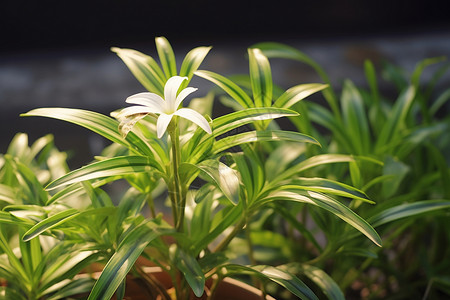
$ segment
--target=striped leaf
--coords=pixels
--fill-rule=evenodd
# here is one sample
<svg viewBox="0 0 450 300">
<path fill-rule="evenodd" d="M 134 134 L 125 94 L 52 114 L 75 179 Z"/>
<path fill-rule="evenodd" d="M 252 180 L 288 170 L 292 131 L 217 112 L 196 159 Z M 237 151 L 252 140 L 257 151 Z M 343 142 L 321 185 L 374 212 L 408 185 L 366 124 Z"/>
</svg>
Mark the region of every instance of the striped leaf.
<svg viewBox="0 0 450 300">
<path fill-rule="evenodd" d="M 93 163 L 76 170 L 72 171 L 52 182 L 45 188 L 48 190 L 52 190 L 63 186 L 88 180 L 98 179 L 115 176 L 120 176 L 142 172 L 148 172 L 154 169 L 154 162 L 147 157 L 139 156 L 124 156 L 120 157 L 117 157 Z"/>
<path fill-rule="evenodd" d="M 343 293 L 336 282 L 324 271 L 314 266 L 310 265 L 303 264 L 301 267 L 301 271 L 312 281 L 318 286 L 319 286 L 322 292 L 331 300 L 344 300 L 345 298 Z"/>
<path fill-rule="evenodd" d="M 256 107 L 252 100 L 239 86 L 234 83 L 229 79 L 221 75 L 217 74 L 213 72 L 202 70 L 195 71 L 195 75 L 208 80 L 212 82 L 218 86 L 226 92 L 230 96 L 240 105 L 244 108 Z"/>
<path fill-rule="evenodd" d="M 369 221 L 371 222 L 372 226 L 377 227 L 387 223 L 393 222 L 400 219 L 413 216 L 424 215 L 424 214 L 447 210 L 450 208 L 450 201 L 446 200 L 427 200 L 425 201 L 420 201 L 412 203 L 408 203 L 389 208 L 385 210 L 370 218 Z"/>
<path fill-rule="evenodd" d="M 166 78 L 169 78 L 177 75 L 177 71 L 175 55 L 170 44 L 166 38 L 164 37 L 156 37 L 155 40 L 157 51 L 159 56 L 160 62 L 163 68 Z"/>
<path fill-rule="evenodd" d="M 262 200 L 265 203 L 278 200 L 286 200 L 305 203 L 315 205 L 328 211 L 341 219 L 368 237 L 372 242 L 381 247 L 382 241 L 378 234 L 371 225 L 346 206 L 335 199 L 326 195 L 320 193 L 304 191 L 294 186 L 288 188 L 285 190 L 280 190 L 272 192 L 269 196 Z"/>
<path fill-rule="evenodd" d="M 328 84 L 322 84 L 315 83 L 311 84 L 303 84 L 295 86 L 289 89 L 285 92 L 275 101 L 273 106 L 283 108 L 289 108 L 298 102 L 315 93 L 328 87 Z"/>
<path fill-rule="evenodd" d="M 73 123 L 88 129 L 114 142 L 122 145 L 126 147 L 136 154 L 140 154 L 153 156 L 152 152 L 149 147 L 148 144 L 132 132 L 130 132 L 124 140 L 118 130 L 119 122 L 114 119 L 98 113 L 84 110 L 67 108 L 38 108 L 21 115 L 22 116 L 37 116 L 53 118 Z"/>
<path fill-rule="evenodd" d="M 311 137 L 297 132 L 278 130 L 267 130 L 265 131 L 254 131 L 246 132 L 223 138 L 215 143 L 212 150 L 216 154 L 226 150 L 235 146 L 253 142 L 261 142 L 265 141 L 269 142 L 274 141 L 280 141 L 303 142 L 310 143 L 314 144 L 319 145 L 318 141 Z"/>
<path fill-rule="evenodd" d="M 190 51 L 185 57 L 182 64 L 180 69 L 179 76 L 185 77 L 184 76 L 188 77 L 188 80 L 183 81 L 182 85 L 181 85 L 180 89 L 187 87 L 194 73 L 198 68 L 205 58 L 209 51 L 210 51 L 211 47 L 199 47 Z"/>
<path fill-rule="evenodd" d="M 276 283 L 285 288 L 295 295 L 301 299 L 306 300 L 318 300 L 317 296 L 314 293 L 309 287 L 293 274 L 280 268 L 270 266 L 262 265 L 250 266 L 236 265 L 236 264 L 224 266 L 224 268 L 228 271 L 227 275 L 233 276 L 234 274 L 238 275 L 245 274 L 254 275 L 264 279 L 268 279 Z"/>
<path fill-rule="evenodd" d="M 161 228 L 154 224 L 149 222 L 150 223 L 143 223 L 127 234 L 118 247 L 116 251 L 106 265 L 101 275 L 94 286 L 89 296 L 88 300 L 109 300 L 125 278 L 137 259 L 145 248 L 152 240 L 161 235 L 169 233 L 171 229 Z"/>
<path fill-rule="evenodd" d="M 272 106 L 272 93 L 273 87 L 271 71 L 269 62 L 266 56 L 262 53 L 260 49 L 255 48 L 253 49 L 248 49 L 249 60 L 250 64 L 250 76 L 253 94 L 253 99 L 256 107 L 268 107 Z"/>
<path fill-rule="evenodd" d="M 141 84 L 150 92 L 155 93 L 161 96 L 165 95 L 164 94 L 164 86 L 167 79 L 161 69 L 157 63 L 153 58 L 142 53 L 138 51 L 130 49 L 123 49 L 115 47 L 110 49 L 117 54 L 123 61 L 132 73 Z"/>
<path fill-rule="evenodd" d="M 44 232 L 61 224 L 77 216 L 80 212 L 76 209 L 69 209 L 60 212 L 38 223 L 31 228 L 23 235 L 22 240 L 26 242 L 30 240 Z"/>
</svg>

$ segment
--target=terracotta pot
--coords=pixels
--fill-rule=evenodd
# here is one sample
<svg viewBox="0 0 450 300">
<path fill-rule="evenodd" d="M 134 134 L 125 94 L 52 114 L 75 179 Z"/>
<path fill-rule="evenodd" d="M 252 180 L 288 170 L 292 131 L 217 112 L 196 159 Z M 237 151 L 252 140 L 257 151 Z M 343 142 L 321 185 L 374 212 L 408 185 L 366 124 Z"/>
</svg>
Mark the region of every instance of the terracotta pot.
<svg viewBox="0 0 450 300">
<path fill-rule="evenodd" d="M 226 278 L 218 285 L 215 295 L 215 300 L 262 300 L 262 292 L 259 290 L 249 285 L 237 280 L 230 278 Z M 127 279 L 126 294 L 124 299 L 129 300 L 147 300 L 152 299 L 148 292 L 147 292 L 141 279 L 129 276 Z M 164 272 L 158 267 L 147 267 L 143 269 L 146 273 L 150 274 L 163 284 L 166 289 L 170 292 L 172 285 L 171 280 L 168 274 Z M 201 298 L 198 298 L 192 295 L 191 299 L 205 299 L 207 298 L 206 291 Z M 270 300 L 276 300 L 268 295 L 265 299 Z M 212 282 L 207 282 L 206 286 L 209 288 Z M 117 299 L 114 296 L 113 299 Z"/>
</svg>

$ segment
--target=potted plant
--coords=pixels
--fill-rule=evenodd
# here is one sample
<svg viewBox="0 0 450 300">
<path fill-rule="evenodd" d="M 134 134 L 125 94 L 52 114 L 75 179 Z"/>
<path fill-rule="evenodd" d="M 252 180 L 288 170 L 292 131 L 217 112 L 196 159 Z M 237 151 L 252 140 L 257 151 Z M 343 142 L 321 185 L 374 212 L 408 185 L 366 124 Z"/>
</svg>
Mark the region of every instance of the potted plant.
<svg viewBox="0 0 450 300">
<path fill-rule="evenodd" d="M 161 66 L 151 57 L 134 50 L 112 48 L 148 91 L 131 96 L 126 101 L 133 105 L 113 112 L 111 117 L 85 110 L 62 108 L 38 108 L 22 115 L 49 117 L 71 122 L 89 129 L 113 142 L 92 163 L 61 176 L 40 190 L 48 198 L 38 205 L 3 207 L 2 222 L 16 223 L 20 228 L 20 239 L 24 244 L 42 248 L 38 241 L 49 235 L 71 245 L 80 245 L 89 261 L 101 263 L 101 271 L 87 299 L 109 299 L 115 294 L 117 298 L 123 298 L 127 289 L 127 275 L 137 275 L 148 294 L 165 299 L 188 299 L 198 297 L 220 300 L 218 292 L 226 277 L 249 277 L 265 296 L 268 292 L 265 288 L 267 281 L 276 283 L 301 299 L 318 299 L 312 289 L 295 275 L 290 264 L 256 264 L 254 239 L 258 221 L 274 213 L 283 216 L 288 203 L 298 203 L 314 207 L 340 219 L 349 234 L 360 232 L 377 246 L 381 246 L 381 239 L 371 225 L 338 199 L 342 196 L 358 203 L 371 202 L 365 193 L 347 184 L 327 178 L 308 178 L 308 171 L 338 162 L 355 162 L 355 157 L 340 154 L 298 155 L 306 143 L 320 147 L 317 139 L 299 132 L 282 130 L 275 120 L 284 117 L 301 118 L 291 107 L 311 94 L 329 87 L 325 84 L 302 84 L 282 92 L 273 85 L 269 60 L 259 48 L 248 49 L 250 73 L 243 88 L 228 78 L 210 71 L 197 70 L 211 47 L 195 48 L 187 54 L 178 72 L 174 53 L 168 41 L 161 36 L 155 40 Z M 182 101 L 197 89 L 187 86 L 194 75 L 212 81 L 232 99 L 229 103 L 236 111 L 211 118 L 214 94 L 192 100 L 186 108 Z M 311 282 L 310 286 L 334 299 L 342 299 L 343 295 L 334 280 L 318 267 L 306 266 L 301 271 Z M 104 190 L 110 183 L 119 179 L 127 181 L 130 187 L 116 205 Z M 157 266 L 171 283 L 169 288 L 162 279 L 147 272 L 146 265 Z M 88 199 L 88 205 L 67 200 L 77 198 Z M 51 213 L 37 214 L 43 208 L 52 207 Z M 3 294 L 12 295 L 8 285 Z M 164 203 L 168 203 L 169 212 L 164 211 Z"/>
</svg>

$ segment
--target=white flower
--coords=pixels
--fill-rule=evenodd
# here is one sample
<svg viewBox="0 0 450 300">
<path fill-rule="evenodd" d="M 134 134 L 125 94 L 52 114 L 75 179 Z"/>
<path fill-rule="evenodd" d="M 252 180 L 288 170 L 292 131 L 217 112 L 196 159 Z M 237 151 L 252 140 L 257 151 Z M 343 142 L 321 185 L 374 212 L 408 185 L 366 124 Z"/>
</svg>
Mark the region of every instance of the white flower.
<svg viewBox="0 0 450 300">
<path fill-rule="evenodd" d="M 189 79 L 186 77 L 174 76 L 168 80 L 164 88 L 164 99 L 156 94 L 147 92 L 141 93 L 131 96 L 126 99 L 127 103 L 137 104 L 140 106 L 133 106 L 125 108 L 118 113 L 117 117 L 120 121 L 119 129 L 125 137 L 137 121 L 149 114 L 158 114 L 157 125 L 157 135 L 160 139 L 164 134 L 173 116 L 176 115 L 192 121 L 208 133 L 211 134 L 211 129 L 209 124 L 203 116 L 194 110 L 187 108 L 178 108 L 183 100 L 190 94 L 198 89 L 196 88 L 188 87 L 184 89 L 177 95 L 177 91 L 184 80 Z"/>
</svg>

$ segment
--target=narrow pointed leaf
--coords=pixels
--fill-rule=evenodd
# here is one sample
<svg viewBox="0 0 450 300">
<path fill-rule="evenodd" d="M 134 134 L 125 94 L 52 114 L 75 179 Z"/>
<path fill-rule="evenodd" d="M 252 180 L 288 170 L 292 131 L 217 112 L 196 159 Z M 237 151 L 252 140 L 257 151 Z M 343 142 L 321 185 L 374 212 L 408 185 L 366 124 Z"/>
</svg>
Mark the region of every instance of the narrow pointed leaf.
<svg viewBox="0 0 450 300">
<path fill-rule="evenodd" d="M 333 198 L 320 193 L 303 191 L 294 187 L 291 187 L 286 190 L 282 190 L 273 192 L 265 199 L 263 199 L 264 202 L 278 200 L 287 200 L 301 202 L 314 205 L 324 209 L 330 212 L 343 220 L 365 235 L 378 246 L 381 246 L 382 241 L 378 234 L 368 222 L 363 219 L 346 206 Z"/>
<path fill-rule="evenodd" d="M 201 297 L 203 295 L 205 284 L 205 277 L 203 272 L 196 258 L 190 255 L 175 245 L 172 245 L 169 250 L 171 259 L 174 261 L 176 266 L 183 274 L 186 280 L 194 293 L 197 297 Z"/>
<path fill-rule="evenodd" d="M 180 89 L 187 87 L 194 73 L 198 68 L 205 58 L 209 51 L 210 51 L 211 47 L 199 47 L 190 51 L 185 57 L 182 64 L 180 69 L 179 76 L 185 76 L 189 78 L 183 82 Z"/>
<path fill-rule="evenodd" d="M 318 166 L 326 164 L 334 163 L 351 162 L 355 160 L 352 156 L 348 155 L 336 154 L 323 154 L 321 155 L 317 155 L 307 159 L 295 165 L 288 169 L 277 177 L 274 181 L 278 181 L 289 178 L 308 169 Z"/>
<path fill-rule="evenodd" d="M 157 37 L 155 40 L 156 45 L 159 58 L 165 74 L 167 78 L 169 78 L 177 75 L 177 70 L 175 56 L 171 46 L 167 39 L 164 37 Z"/>
<path fill-rule="evenodd" d="M 17 192 L 15 192 L 13 188 L 7 185 L 0 184 L 0 201 L 3 201 L 12 204 L 16 202 L 16 196 Z"/>
<path fill-rule="evenodd" d="M 298 188 L 304 188 L 307 190 L 325 193 L 346 197 L 360 200 L 372 204 L 376 203 L 370 200 L 366 194 L 360 190 L 353 187 L 336 181 L 323 178 L 307 178 L 301 177 L 288 182 L 294 184 Z"/>
<path fill-rule="evenodd" d="M 317 296 L 314 293 L 309 287 L 298 278 L 294 275 L 289 272 L 276 267 L 261 265 L 252 266 L 234 265 L 229 265 L 224 267 L 231 273 L 234 274 L 246 274 L 255 275 L 261 278 L 268 279 L 276 283 L 285 288 L 295 295 L 301 299 L 306 300 L 318 300 Z"/>
<path fill-rule="evenodd" d="M 77 209 L 69 209 L 60 212 L 40 222 L 31 228 L 23 235 L 22 240 L 26 242 L 32 239 L 37 236 L 43 232 L 51 229 L 52 228 L 77 216 L 79 213 Z"/>
<path fill-rule="evenodd" d="M 322 79 L 325 83 L 330 85 L 330 88 L 323 90 L 323 94 L 325 98 L 329 104 L 335 116 L 339 116 L 339 110 L 338 105 L 337 98 L 333 91 L 331 87 L 330 80 L 327 74 L 323 68 L 306 54 L 290 46 L 284 44 L 273 42 L 266 42 L 253 45 L 252 47 L 260 49 L 263 53 L 263 54 L 269 58 L 282 58 L 286 59 L 295 60 L 306 64 L 313 68 Z"/>
<path fill-rule="evenodd" d="M 261 51 L 262 50 L 255 48 L 253 49 L 249 48 L 248 51 L 250 66 L 250 76 L 253 94 L 254 103 L 256 107 L 268 107 L 272 106 L 272 93 L 273 87 L 271 71 L 269 62 L 267 58 Z"/>
<path fill-rule="evenodd" d="M 216 137 L 241 126 L 257 121 L 261 121 L 275 119 L 283 117 L 291 117 L 298 116 L 297 112 L 290 110 L 281 108 L 267 107 L 262 108 L 251 108 L 242 110 L 221 116 L 213 120 L 213 136 Z"/>
<path fill-rule="evenodd" d="M 256 107 L 255 106 L 251 98 L 237 85 L 227 78 L 221 75 L 217 74 L 213 72 L 202 70 L 195 71 L 195 75 L 208 80 L 214 83 L 221 88 L 230 96 L 244 108 Z"/>
<path fill-rule="evenodd" d="M 371 146 L 370 134 L 367 115 L 366 117 L 364 104 L 362 97 L 356 87 L 352 82 L 347 80 L 345 81 L 341 99 L 341 108 L 343 116 L 343 121 L 346 131 L 350 137 L 349 141 L 353 147 L 354 151 L 350 152 L 360 155 L 367 154 Z"/>
<path fill-rule="evenodd" d="M 252 131 L 239 134 L 224 138 L 216 142 L 213 147 L 213 152 L 218 153 L 235 146 L 253 142 L 272 141 L 280 141 L 303 142 L 310 143 L 314 144 L 319 145 L 318 141 L 311 137 L 297 132 L 277 130 L 269 130 L 265 131 Z"/>
<path fill-rule="evenodd" d="M 71 172 L 50 183 L 45 189 L 50 190 L 55 189 L 62 186 L 84 181 L 86 180 L 99 179 L 114 176 L 120 176 L 142 172 L 148 172 L 153 170 L 154 162 L 152 162 L 150 158 L 141 156 L 123 156 L 121 157 L 117 157 L 96 162 Z"/>
<path fill-rule="evenodd" d="M 301 265 L 301 269 L 305 275 L 313 281 L 330 300 L 344 300 L 345 298 L 343 293 L 336 282 L 324 271 L 314 266 L 305 264 Z"/>
<path fill-rule="evenodd" d="M 117 54 L 123 61 L 132 73 L 141 84 L 149 91 L 158 95 L 163 96 L 166 78 L 163 72 L 157 63 L 153 58 L 138 51 L 130 49 L 123 49 L 114 47 L 110 49 Z"/>
<path fill-rule="evenodd" d="M 116 143 L 123 145 L 135 153 L 146 155 L 153 155 L 148 145 L 134 133 L 130 132 L 124 140 L 118 129 L 119 123 L 117 120 L 98 113 L 84 110 L 67 108 L 38 108 L 21 115 L 22 116 L 37 116 L 53 118 L 73 123 L 82 126 Z"/>
<path fill-rule="evenodd" d="M 370 218 L 369 220 L 374 227 L 377 227 L 403 218 L 441 211 L 443 212 L 448 210 L 450 207 L 450 201 L 446 200 L 427 200 L 425 201 L 421 201 L 399 205 L 385 210 Z"/>
<path fill-rule="evenodd" d="M 389 115 L 386 122 L 383 127 L 378 138 L 377 143 L 375 147 L 381 153 L 385 147 L 390 144 L 391 141 L 395 141 L 400 131 L 404 125 L 405 120 L 408 112 L 411 106 L 416 93 L 414 86 L 410 86 L 401 94 L 396 102 Z"/>
<path fill-rule="evenodd" d="M 289 89 L 284 93 L 275 101 L 273 106 L 283 108 L 290 108 L 298 102 L 315 93 L 328 87 L 328 84 L 323 84 L 314 83 L 310 84 L 303 84 L 295 86 Z"/>
<path fill-rule="evenodd" d="M 89 296 L 88 300 L 109 300 L 122 282 L 134 264 L 137 259 L 148 244 L 154 239 L 160 235 L 167 233 L 169 229 L 158 228 L 158 225 L 150 223 L 143 223 L 132 231 L 124 238 L 111 258 L 106 265 L 101 275 L 92 290 Z"/>
<path fill-rule="evenodd" d="M 215 182 L 219 188 L 228 199 L 236 206 L 239 201 L 239 178 L 235 170 L 220 162 L 216 160 L 206 160 L 196 165 L 190 164 L 183 164 L 182 167 L 190 166 L 201 171 Z"/>
</svg>

